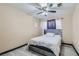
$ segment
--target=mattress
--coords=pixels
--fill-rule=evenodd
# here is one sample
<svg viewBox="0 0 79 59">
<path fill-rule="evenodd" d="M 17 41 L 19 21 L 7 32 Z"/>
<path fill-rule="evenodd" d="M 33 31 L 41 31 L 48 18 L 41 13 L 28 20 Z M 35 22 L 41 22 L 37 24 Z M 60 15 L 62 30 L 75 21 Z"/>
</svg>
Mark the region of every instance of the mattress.
<svg viewBox="0 0 79 59">
<path fill-rule="evenodd" d="M 52 37 L 44 35 L 42 36 L 36 37 L 31 39 L 28 44 L 29 45 L 33 44 L 31 45 L 37 45 L 46 47 L 52 50 L 55 54 L 56 55 L 58 56 L 60 52 L 61 39 L 61 36 L 60 35 L 56 35 Z"/>
</svg>

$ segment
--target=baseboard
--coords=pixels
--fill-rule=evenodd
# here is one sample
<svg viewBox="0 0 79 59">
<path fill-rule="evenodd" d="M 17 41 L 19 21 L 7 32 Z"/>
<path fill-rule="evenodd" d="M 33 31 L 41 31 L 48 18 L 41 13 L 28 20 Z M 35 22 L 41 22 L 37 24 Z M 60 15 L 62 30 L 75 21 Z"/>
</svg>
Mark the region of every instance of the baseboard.
<svg viewBox="0 0 79 59">
<path fill-rule="evenodd" d="M 62 45 L 71 45 L 73 44 L 66 43 L 62 43 Z"/>
<path fill-rule="evenodd" d="M 12 51 L 22 47 L 26 45 L 28 45 L 26 44 L 28 43 L 24 44 L 15 48 L 9 50 L 4 52 L 0 53 L 0 55 L 3 55 L 4 54 Z"/>
<path fill-rule="evenodd" d="M 79 57 L 79 54 L 73 44 L 72 46 L 73 48 Z"/>
<path fill-rule="evenodd" d="M 72 46 L 78 56 L 79 56 L 79 54 L 77 50 L 76 49 L 73 44 L 66 43 L 62 43 L 62 45 L 68 45 Z"/>
</svg>

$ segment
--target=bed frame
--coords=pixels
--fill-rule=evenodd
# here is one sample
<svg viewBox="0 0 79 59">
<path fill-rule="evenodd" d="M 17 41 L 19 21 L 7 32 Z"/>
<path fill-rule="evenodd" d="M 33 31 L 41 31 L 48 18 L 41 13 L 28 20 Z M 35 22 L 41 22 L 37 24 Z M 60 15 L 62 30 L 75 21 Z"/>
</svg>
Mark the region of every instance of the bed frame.
<svg viewBox="0 0 79 59">
<path fill-rule="evenodd" d="M 33 45 L 29 45 L 29 51 L 33 51 L 40 54 L 44 56 L 56 56 L 53 51 L 50 50 L 50 49 L 43 46 Z"/>
</svg>

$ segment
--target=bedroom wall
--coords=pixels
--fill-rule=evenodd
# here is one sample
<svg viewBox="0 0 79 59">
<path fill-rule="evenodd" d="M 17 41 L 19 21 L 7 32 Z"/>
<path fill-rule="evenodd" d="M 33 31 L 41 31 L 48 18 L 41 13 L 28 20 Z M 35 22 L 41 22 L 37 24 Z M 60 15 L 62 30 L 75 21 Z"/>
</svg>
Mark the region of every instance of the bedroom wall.
<svg viewBox="0 0 79 59">
<path fill-rule="evenodd" d="M 77 50 L 79 54 L 79 4 L 77 4 L 75 8 L 75 10 L 73 16 L 73 22 L 72 23 L 73 27 L 72 28 L 73 34 L 72 39 L 73 37 L 73 44 Z"/>
<path fill-rule="evenodd" d="M 67 14 L 63 16 L 64 19 L 62 20 L 63 32 L 62 30 L 63 34 L 63 41 L 64 43 L 68 43 L 72 44 L 72 14 Z"/>
<path fill-rule="evenodd" d="M 8 50 L 19 46 L 24 44 L 28 42 L 28 40 L 29 40 L 33 37 L 35 37 L 41 34 L 40 23 L 41 22 L 37 19 L 36 19 L 22 11 L 14 7 L 12 7 L 8 5 L 4 4 L 0 4 L 0 53 Z"/>
</svg>

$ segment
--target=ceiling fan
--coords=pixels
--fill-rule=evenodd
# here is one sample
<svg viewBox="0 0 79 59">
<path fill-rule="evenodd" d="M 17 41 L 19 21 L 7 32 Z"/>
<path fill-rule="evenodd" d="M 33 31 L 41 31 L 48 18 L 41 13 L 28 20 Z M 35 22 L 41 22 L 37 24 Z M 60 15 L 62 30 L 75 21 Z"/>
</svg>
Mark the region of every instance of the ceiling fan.
<svg viewBox="0 0 79 59">
<path fill-rule="evenodd" d="M 40 6 L 36 7 L 37 9 L 41 11 L 42 12 L 36 13 L 38 14 L 42 14 L 46 16 L 47 16 L 48 13 L 56 13 L 56 10 L 53 10 L 54 8 L 58 8 L 62 6 L 62 3 L 39 3 L 38 5 Z"/>
</svg>

